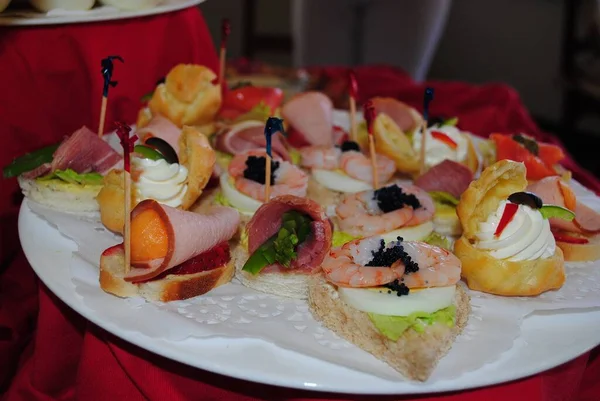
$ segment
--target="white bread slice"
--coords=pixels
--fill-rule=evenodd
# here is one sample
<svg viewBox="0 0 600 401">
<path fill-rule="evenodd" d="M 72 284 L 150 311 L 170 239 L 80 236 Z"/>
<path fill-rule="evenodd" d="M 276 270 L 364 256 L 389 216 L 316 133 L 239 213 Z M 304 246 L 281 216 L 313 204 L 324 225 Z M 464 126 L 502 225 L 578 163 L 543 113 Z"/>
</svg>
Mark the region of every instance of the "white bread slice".
<svg viewBox="0 0 600 401">
<path fill-rule="evenodd" d="M 122 249 L 109 255 L 102 255 L 100 262 L 100 274 L 99 279 L 101 287 L 104 291 L 120 297 L 126 297 L 141 296 L 147 300 L 164 302 L 187 299 L 204 294 L 217 287 L 230 282 L 234 271 L 234 259 L 232 258 L 229 263 L 215 269 L 199 273 L 178 275 L 168 275 L 163 279 L 136 284 L 131 283 L 124 280 L 124 254 Z"/>
<path fill-rule="evenodd" d="M 367 313 L 360 311 L 349 306 L 340 299 L 336 287 L 326 281 L 321 274 L 310 278 L 308 288 L 310 310 L 314 317 L 326 327 L 355 345 L 368 352 L 389 365 L 410 380 L 424 381 L 428 379 L 440 360 L 449 350 L 457 337 L 466 325 L 470 311 L 469 298 L 462 285 L 458 284 L 455 297 L 456 319 L 454 327 L 450 327 L 437 323 L 426 327 L 422 333 L 409 329 L 395 342 L 382 335 L 374 326 Z"/>
<path fill-rule="evenodd" d="M 308 280 L 310 276 L 306 274 L 282 273 L 260 273 L 256 275 L 251 274 L 244 271 L 242 269 L 249 256 L 247 251 L 244 246 L 240 244 L 232 250 L 232 259 L 235 260 L 235 277 L 245 286 L 256 290 L 262 292 L 290 298 L 300 299 L 304 300 L 308 298 Z"/>
<path fill-rule="evenodd" d="M 590 235 L 574 233 L 561 232 L 560 234 L 577 238 L 584 238 L 590 241 L 586 244 L 575 244 L 556 240 L 556 244 L 563 252 L 565 262 L 566 261 L 581 262 L 588 261 L 592 261 L 600 259 L 600 234 L 592 234 Z"/>
<path fill-rule="evenodd" d="M 58 179 L 44 180 L 28 179 L 18 176 L 18 182 L 25 197 L 44 206 L 57 210 L 74 213 L 87 213 L 99 211 L 99 207 L 96 197 L 102 188 L 102 185 L 84 185 L 68 183 Z"/>
</svg>

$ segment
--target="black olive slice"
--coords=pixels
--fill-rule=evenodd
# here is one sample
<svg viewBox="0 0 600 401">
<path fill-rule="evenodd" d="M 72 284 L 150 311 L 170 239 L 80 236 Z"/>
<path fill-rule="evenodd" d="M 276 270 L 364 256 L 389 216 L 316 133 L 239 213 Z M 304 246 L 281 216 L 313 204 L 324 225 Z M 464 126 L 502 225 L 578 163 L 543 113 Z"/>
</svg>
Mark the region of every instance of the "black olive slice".
<svg viewBox="0 0 600 401">
<path fill-rule="evenodd" d="M 534 209 L 540 209 L 543 205 L 543 201 L 536 195 L 532 193 L 528 192 L 518 192 L 510 195 L 508 198 L 509 201 L 516 204 L 520 204 L 528 206 Z"/>
<path fill-rule="evenodd" d="M 538 156 L 539 152 L 539 148 L 538 143 L 534 140 L 526 137 L 522 135 L 516 134 L 518 135 L 513 135 L 513 140 L 521 144 L 531 153 L 536 156 Z"/>
<path fill-rule="evenodd" d="M 346 141 L 342 143 L 341 148 L 342 152 L 351 151 L 360 151 L 360 149 L 358 143 L 353 141 Z"/>
<path fill-rule="evenodd" d="M 155 149 L 161 153 L 169 164 L 179 163 L 178 156 L 174 149 L 167 142 L 160 138 L 154 137 L 149 137 L 145 142 L 145 144 Z"/>
</svg>

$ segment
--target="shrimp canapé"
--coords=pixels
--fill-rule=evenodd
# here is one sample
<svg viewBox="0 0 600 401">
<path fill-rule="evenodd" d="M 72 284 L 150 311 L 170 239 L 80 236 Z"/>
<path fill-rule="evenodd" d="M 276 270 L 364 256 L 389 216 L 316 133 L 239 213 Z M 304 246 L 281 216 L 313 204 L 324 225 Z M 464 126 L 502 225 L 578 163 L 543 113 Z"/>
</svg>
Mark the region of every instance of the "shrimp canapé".
<svg viewBox="0 0 600 401">
<path fill-rule="evenodd" d="M 447 250 L 421 242 L 404 242 L 399 238 L 386 244 L 381 237 L 376 236 L 350 241 L 342 246 L 331 250 L 322 265 L 326 280 L 337 286 L 344 287 L 363 288 L 383 286 L 397 280 L 399 284 L 403 284 L 408 288 L 424 288 L 450 286 L 454 285 L 460 280 L 461 268 L 461 263 L 459 259 Z"/>
<path fill-rule="evenodd" d="M 261 202 L 265 202 L 265 169 L 266 163 L 265 152 L 260 150 L 251 150 L 241 154 L 237 155 L 233 158 L 228 167 L 228 172 L 234 181 L 236 189 L 242 193 Z M 307 174 L 297 167 L 290 163 L 283 160 L 274 154 L 271 166 L 271 184 L 270 197 L 272 198 L 283 195 L 293 195 L 305 198 L 308 184 L 308 178 Z"/>
<path fill-rule="evenodd" d="M 346 195 L 335 209 L 340 229 L 354 236 L 362 237 L 387 233 L 400 228 L 419 225 L 432 220 L 435 212 L 433 201 L 427 192 L 413 185 L 395 183 L 374 191 L 372 190 Z"/>
<path fill-rule="evenodd" d="M 301 165 L 306 168 L 314 169 L 333 170 L 340 170 L 350 177 L 367 183 L 372 184 L 372 167 L 371 162 L 368 156 L 361 152 L 359 146 L 355 142 L 347 141 L 339 147 L 323 147 L 311 146 L 300 149 L 302 158 Z M 385 156 L 378 154 L 377 159 L 378 181 L 384 183 L 390 180 L 396 171 L 396 167 L 395 162 Z"/>
</svg>

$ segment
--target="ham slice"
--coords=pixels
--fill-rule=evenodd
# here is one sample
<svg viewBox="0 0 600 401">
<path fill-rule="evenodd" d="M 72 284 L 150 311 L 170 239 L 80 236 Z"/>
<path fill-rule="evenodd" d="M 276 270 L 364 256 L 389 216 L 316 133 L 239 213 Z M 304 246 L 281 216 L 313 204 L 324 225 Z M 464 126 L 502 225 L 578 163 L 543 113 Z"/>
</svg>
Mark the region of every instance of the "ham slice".
<svg viewBox="0 0 600 401">
<path fill-rule="evenodd" d="M 23 173 L 22 176 L 25 179 L 34 179 L 41 176 L 45 175 L 51 172 L 52 168 L 51 167 L 51 163 L 44 163 L 38 167 L 33 170 Z"/>
<path fill-rule="evenodd" d="M 404 103 L 392 98 L 376 97 L 371 99 L 374 109 L 376 115 L 383 113 L 389 116 L 398 126 L 405 133 L 413 131 L 420 126 L 422 118 L 421 118 L 419 113 L 413 108 Z"/>
<path fill-rule="evenodd" d="M 215 148 L 220 151 L 231 154 L 236 155 L 243 153 L 249 150 L 262 149 L 266 148 L 266 139 L 264 133 L 264 123 L 257 121 L 245 121 L 234 125 L 224 132 L 218 135 L 216 139 Z M 283 137 L 281 133 L 277 133 L 271 137 L 272 148 L 272 152 L 280 156 L 283 160 L 287 161 L 291 160 L 289 153 L 283 142 Z"/>
<path fill-rule="evenodd" d="M 315 202 L 306 198 L 289 195 L 284 195 L 275 198 L 264 204 L 257 210 L 247 226 L 248 240 L 248 250 L 251 254 L 270 238 L 278 232 L 281 227 L 283 214 L 291 210 L 296 210 L 309 216 L 314 220 L 311 224 L 311 234 L 297 249 L 297 258 L 292 261 L 289 268 L 276 264 L 269 266 L 262 270 L 263 273 L 276 272 L 311 274 L 317 271 L 331 247 L 332 231 L 332 226 L 323 209 Z"/>
<path fill-rule="evenodd" d="M 473 179 L 473 173 L 469 168 L 462 164 L 449 160 L 445 160 L 431 168 L 424 174 L 418 177 L 414 182 L 415 185 L 429 192 L 436 191 L 446 192 L 457 198 L 466 190 Z"/>
<path fill-rule="evenodd" d="M 282 107 L 281 113 L 284 119 L 293 129 L 295 135 L 301 136 L 304 141 L 307 145 L 333 147 L 333 105 L 331 101 L 325 94 L 318 92 L 306 92 L 293 98 Z"/>
<path fill-rule="evenodd" d="M 111 146 L 86 127 L 84 126 L 63 141 L 53 155 L 53 160 L 51 164 L 51 171 L 71 169 L 78 173 L 97 172 L 103 174 L 110 170 L 115 164 L 119 162 L 122 158 Z"/>
<path fill-rule="evenodd" d="M 136 133 L 142 142 L 145 142 L 148 138 L 155 137 L 162 139 L 170 145 L 174 149 L 177 154 L 179 154 L 179 139 L 181 135 L 181 130 L 173 123 L 168 119 L 160 115 L 155 115 L 144 128 L 137 130 Z"/>
<path fill-rule="evenodd" d="M 153 200 L 146 200 L 139 203 L 131 213 L 132 220 L 140 213 L 148 209 L 152 209 L 158 213 L 168 233 L 168 249 L 166 257 L 139 263 L 132 263 L 132 268 L 124 279 L 130 282 L 137 282 L 149 280 L 157 276 L 167 270 L 177 266 L 184 262 L 209 250 L 221 243 L 230 239 L 237 231 L 240 220 L 239 213 L 234 209 L 226 207 L 214 207 L 206 214 L 199 214 L 181 210 L 160 204 Z"/>
<path fill-rule="evenodd" d="M 528 191 L 532 192 L 541 198 L 545 204 L 551 204 L 567 208 L 575 212 L 576 218 L 572 221 L 554 218 L 550 219 L 551 228 L 577 233 L 591 234 L 600 233 L 600 214 L 577 200 L 573 190 L 557 176 L 551 176 L 531 184 L 528 188 Z"/>
</svg>

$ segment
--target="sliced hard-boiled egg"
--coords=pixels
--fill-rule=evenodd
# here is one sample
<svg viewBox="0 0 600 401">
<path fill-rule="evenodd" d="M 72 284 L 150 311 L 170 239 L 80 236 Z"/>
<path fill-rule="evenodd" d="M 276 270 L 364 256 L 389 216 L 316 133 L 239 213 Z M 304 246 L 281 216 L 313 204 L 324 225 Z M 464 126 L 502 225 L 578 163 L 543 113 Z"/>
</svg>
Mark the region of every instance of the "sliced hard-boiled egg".
<svg viewBox="0 0 600 401">
<path fill-rule="evenodd" d="M 398 296 L 396 292 L 388 293 L 388 289 L 384 287 L 370 288 L 351 288 L 339 287 L 338 290 L 340 297 L 345 303 L 360 311 L 390 316 L 407 316 L 416 312 L 431 313 L 449 307 L 453 303 L 456 287 L 456 285 L 451 286 L 419 289 L 411 289 L 408 295 Z"/>
<path fill-rule="evenodd" d="M 220 186 L 224 196 L 240 213 L 251 216 L 263 203 L 238 191 L 230 181 L 230 177 L 228 173 L 223 173 L 220 178 Z"/>
<path fill-rule="evenodd" d="M 371 185 L 365 182 L 353 178 L 341 172 L 321 169 L 313 169 L 312 172 L 314 178 L 318 183 L 331 190 L 339 192 L 350 193 L 355 193 L 373 189 Z"/>
<path fill-rule="evenodd" d="M 397 240 L 397 237 L 402 237 L 404 241 L 418 241 L 423 240 L 429 236 L 433 231 L 434 226 L 432 221 L 428 221 L 419 225 L 407 227 L 403 227 L 381 235 L 379 236 L 387 243 Z"/>
</svg>

